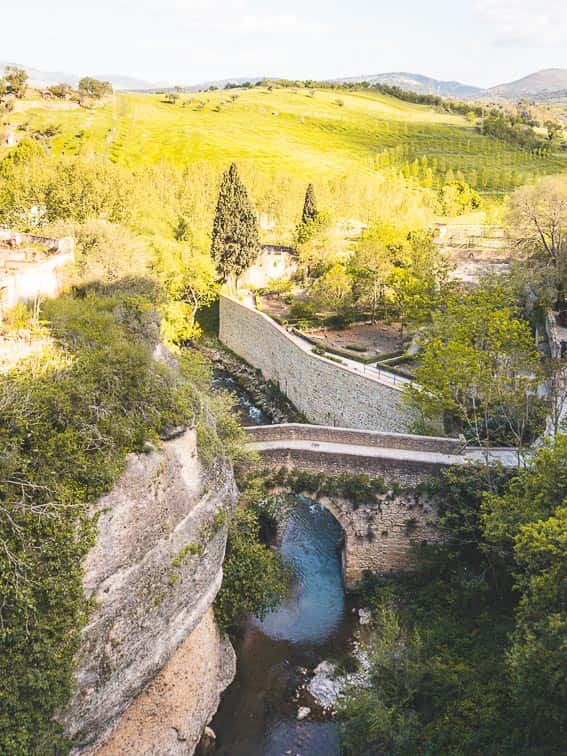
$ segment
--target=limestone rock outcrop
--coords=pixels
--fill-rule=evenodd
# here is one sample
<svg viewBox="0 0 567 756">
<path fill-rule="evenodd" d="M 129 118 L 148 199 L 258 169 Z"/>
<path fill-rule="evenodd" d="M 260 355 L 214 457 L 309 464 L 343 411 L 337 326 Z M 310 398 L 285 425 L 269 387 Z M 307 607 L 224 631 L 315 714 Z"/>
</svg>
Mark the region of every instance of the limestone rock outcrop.
<svg viewBox="0 0 567 756">
<path fill-rule="evenodd" d="M 84 564 L 84 588 L 93 605 L 79 654 L 74 695 L 60 718 L 75 744 L 74 753 L 142 753 L 163 754 L 192 753 L 202 731 L 217 709 L 219 693 L 234 676 L 234 653 L 219 635 L 210 609 L 221 582 L 229 518 L 236 501 L 236 487 L 231 466 L 218 460 L 205 470 L 198 456 L 195 431 L 188 431 L 148 453 L 129 456 L 125 470 L 111 493 L 96 503 L 98 537 Z M 151 728 L 156 751 L 149 738 L 146 751 L 140 742 L 134 751 L 115 750 L 117 739 L 112 746 L 111 734 L 128 739 L 128 723 L 138 721 L 138 734 Z M 164 699 L 163 711 L 158 713 L 156 691 L 165 690 L 172 710 Z M 191 686 L 200 693 L 191 697 L 187 688 L 189 669 Z M 153 712 L 144 724 L 139 719 L 145 710 Z M 155 702 L 144 710 L 144 702 Z"/>
</svg>

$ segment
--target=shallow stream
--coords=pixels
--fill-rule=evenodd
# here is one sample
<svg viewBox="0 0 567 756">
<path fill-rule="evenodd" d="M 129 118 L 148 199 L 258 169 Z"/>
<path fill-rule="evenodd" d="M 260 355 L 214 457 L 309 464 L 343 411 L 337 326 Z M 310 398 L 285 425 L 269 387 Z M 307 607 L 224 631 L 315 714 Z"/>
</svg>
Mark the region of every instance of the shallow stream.
<svg viewBox="0 0 567 756">
<path fill-rule="evenodd" d="M 298 707 L 310 702 L 294 700 L 294 694 L 304 679 L 301 668 L 311 669 L 324 659 L 340 657 L 345 651 L 353 631 L 353 616 L 347 605 L 343 589 L 340 548 L 341 528 L 331 515 L 316 503 L 301 497 L 291 497 L 280 546 L 282 553 L 293 565 L 296 576 L 290 595 L 284 603 L 262 621 L 252 616 L 246 622 L 236 646 L 238 670 L 236 679 L 223 696 L 220 708 L 211 725 L 217 736 L 217 753 L 226 756 L 283 756 L 287 754 L 306 756 L 334 756 L 339 753 L 337 722 L 311 718 L 297 721 Z"/>
<path fill-rule="evenodd" d="M 347 650 L 354 630 L 355 620 L 344 594 L 341 559 L 342 530 L 333 516 L 315 502 L 303 497 L 290 496 L 280 531 L 279 548 L 294 569 L 295 577 L 290 594 L 283 604 L 262 620 L 252 616 L 247 619 L 235 644 L 238 661 L 236 679 L 223 695 L 220 707 L 211 725 L 217 737 L 215 753 L 221 756 L 298 756 L 336 756 L 339 752 L 338 724 L 331 719 L 318 716 L 315 709 L 310 717 L 301 721 L 297 719 L 299 706 L 311 704 L 306 698 L 297 699 L 296 692 L 306 679 L 305 674 L 323 660 L 340 658 Z M 215 386 L 233 394 L 240 422 L 245 426 L 270 424 L 270 419 L 254 405 L 246 393 L 228 373 L 215 369 Z"/>
</svg>

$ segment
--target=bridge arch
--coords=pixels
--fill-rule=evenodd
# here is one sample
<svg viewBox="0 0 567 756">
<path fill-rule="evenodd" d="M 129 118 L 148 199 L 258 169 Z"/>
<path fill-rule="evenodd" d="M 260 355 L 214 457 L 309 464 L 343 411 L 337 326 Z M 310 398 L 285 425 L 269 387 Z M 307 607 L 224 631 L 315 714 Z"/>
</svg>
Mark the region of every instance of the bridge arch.
<svg viewBox="0 0 567 756">
<path fill-rule="evenodd" d="M 330 514 L 340 526 L 343 536 L 341 556 L 344 587 L 347 591 L 355 589 L 367 573 L 385 575 L 412 569 L 414 561 L 414 547 L 419 543 L 436 541 L 438 537 L 436 526 L 436 509 L 433 503 L 413 490 L 400 488 L 395 485 L 388 487 L 379 501 L 373 500 L 355 504 L 348 497 L 324 494 L 311 490 L 301 490 L 286 484 L 270 488 L 270 495 L 302 496 L 319 504 Z"/>
</svg>

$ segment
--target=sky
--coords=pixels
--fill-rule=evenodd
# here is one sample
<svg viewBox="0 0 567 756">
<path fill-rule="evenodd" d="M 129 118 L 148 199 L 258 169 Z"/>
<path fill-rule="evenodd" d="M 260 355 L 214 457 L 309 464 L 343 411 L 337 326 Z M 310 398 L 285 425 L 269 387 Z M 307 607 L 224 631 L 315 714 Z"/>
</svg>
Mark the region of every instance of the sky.
<svg viewBox="0 0 567 756">
<path fill-rule="evenodd" d="M 288 0 L 284 4 L 268 0 L 25 0 L 2 0 L 0 11 L 1 40 L 0 59 L 34 67 L 84 75 L 119 74 L 135 76 L 153 82 L 188 84 L 230 77 L 267 76 L 320 79 L 403 70 L 485 87 L 512 80 L 544 68 L 567 68 L 567 2 L 563 0 Z"/>
</svg>

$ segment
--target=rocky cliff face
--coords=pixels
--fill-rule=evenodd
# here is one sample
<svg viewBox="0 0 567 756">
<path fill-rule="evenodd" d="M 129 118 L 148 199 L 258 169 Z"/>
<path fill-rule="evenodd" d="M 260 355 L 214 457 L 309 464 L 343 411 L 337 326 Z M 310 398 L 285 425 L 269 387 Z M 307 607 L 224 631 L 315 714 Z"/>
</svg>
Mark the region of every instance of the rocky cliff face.
<svg viewBox="0 0 567 756">
<path fill-rule="evenodd" d="M 152 756 L 185 756 L 193 753 L 198 743 L 204 726 L 218 707 L 221 693 L 230 683 L 234 677 L 236 669 L 236 657 L 229 640 L 221 636 L 214 620 L 213 612 L 210 608 L 197 627 L 182 644 L 158 674 L 126 711 L 108 740 L 101 746 L 90 752 L 100 756 L 123 756 L 132 754 Z"/>
<path fill-rule="evenodd" d="M 198 459 L 195 432 L 189 431 L 145 455 L 132 455 L 113 492 L 97 502 L 98 538 L 86 561 L 84 582 L 86 594 L 92 598 L 94 607 L 84 631 L 77 672 L 75 693 L 61 719 L 76 743 L 75 753 L 127 753 L 192 753 L 202 731 L 218 706 L 219 690 L 227 685 L 235 672 L 233 652 L 219 636 L 210 609 L 221 582 L 229 516 L 236 500 L 236 487 L 230 466 L 216 462 L 206 471 Z M 108 740 L 116 727 L 116 736 L 128 739 L 127 722 L 138 722 L 139 732 L 148 729 L 140 719 L 148 696 L 154 701 L 153 718 L 154 745 L 140 743 L 132 750 L 113 750 L 121 740 Z M 171 711 L 165 699 L 160 711 L 154 691 L 168 689 Z M 186 684 L 187 670 L 192 670 L 191 683 L 197 693 L 191 696 Z M 128 708 L 128 714 L 121 729 L 120 719 Z M 176 692 L 176 679 L 182 684 Z"/>
</svg>

